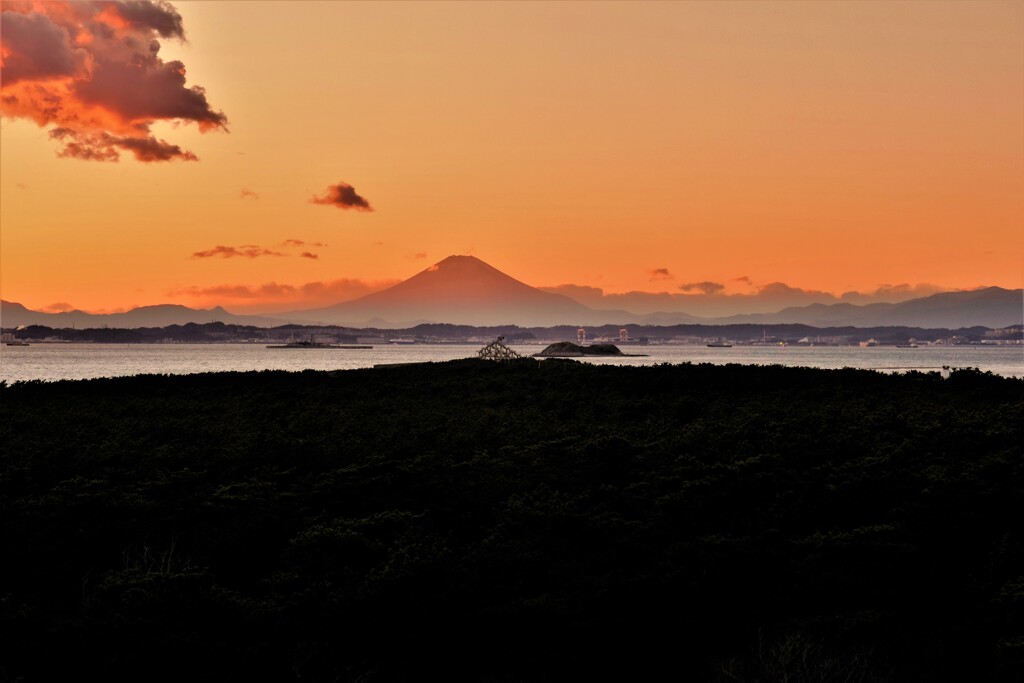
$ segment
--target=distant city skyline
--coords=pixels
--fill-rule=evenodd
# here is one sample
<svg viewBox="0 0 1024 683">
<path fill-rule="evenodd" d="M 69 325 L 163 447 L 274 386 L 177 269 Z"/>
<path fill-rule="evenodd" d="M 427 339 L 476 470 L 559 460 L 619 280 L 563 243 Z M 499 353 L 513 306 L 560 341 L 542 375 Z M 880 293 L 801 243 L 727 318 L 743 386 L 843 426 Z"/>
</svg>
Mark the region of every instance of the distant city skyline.
<svg viewBox="0 0 1024 683">
<path fill-rule="evenodd" d="M 1024 285 L 1024 4 L 1011 2 L 827 3 L 763 2 L 396 3 L 230 2 L 148 4 L 47 2 L 3 5 L 0 86 L 0 297 L 37 310 L 117 311 L 165 302 L 258 314 L 331 305 L 392 286 L 452 254 L 471 254 L 531 286 L 569 296 L 591 307 L 656 310 L 668 301 L 695 315 L 759 312 L 807 303 L 901 301 L 943 291 Z"/>
</svg>

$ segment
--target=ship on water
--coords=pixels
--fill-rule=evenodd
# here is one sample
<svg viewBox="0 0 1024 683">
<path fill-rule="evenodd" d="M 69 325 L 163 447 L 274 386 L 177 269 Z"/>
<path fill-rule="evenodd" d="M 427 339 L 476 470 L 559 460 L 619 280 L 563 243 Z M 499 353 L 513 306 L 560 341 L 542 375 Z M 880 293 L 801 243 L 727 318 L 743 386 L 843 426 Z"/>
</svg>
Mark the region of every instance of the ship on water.
<svg viewBox="0 0 1024 683">
<path fill-rule="evenodd" d="M 290 341 L 284 344 L 272 345 L 266 345 L 266 348 L 279 349 L 311 349 L 315 348 L 320 349 L 326 348 L 333 349 L 371 349 L 373 345 L 339 345 L 326 343 L 316 342 L 311 334 L 308 340 L 304 340 Z"/>
</svg>

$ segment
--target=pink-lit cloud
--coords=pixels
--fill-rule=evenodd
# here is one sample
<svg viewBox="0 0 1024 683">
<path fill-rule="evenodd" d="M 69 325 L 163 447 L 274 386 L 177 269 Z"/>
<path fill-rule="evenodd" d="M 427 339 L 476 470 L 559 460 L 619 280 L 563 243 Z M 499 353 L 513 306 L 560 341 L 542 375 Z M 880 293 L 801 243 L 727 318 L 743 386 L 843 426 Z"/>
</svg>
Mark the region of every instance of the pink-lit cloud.
<svg viewBox="0 0 1024 683">
<path fill-rule="evenodd" d="M 55 0 L 46 2 L 4 2 L 0 22 L 0 115 L 13 119 L 27 119 L 42 127 L 51 127 L 50 138 L 63 144 L 58 156 L 94 161 L 119 161 L 122 151 L 145 163 L 174 160 L 197 160 L 196 154 L 152 135 L 151 128 L 156 122 L 195 123 L 200 131 L 227 130 L 227 119 L 223 112 L 213 111 L 201 86 L 186 86 L 186 69 L 180 61 L 165 62 L 159 57 L 160 39 L 185 40 L 181 17 L 169 2 L 144 0 L 72 2 Z"/>
<path fill-rule="evenodd" d="M 176 299 L 199 303 L 206 306 L 230 302 L 233 310 L 261 311 L 285 310 L 331 304 L 355 299 L 397 284 L 398 280 L 363 280 L 351 278 L 342 278 L 328 281 L 314 281 L 299 285 L 271 282 L 258 285 L 228 284 L 205 287 L 190 286 L 170 291 L 167 295 Z"/>
<path fill-rule="evenodd" d="M 879 285 L 876 289 L 865 293 L 854 291 L 845 292 L 840 296 L 841 300 L 847 303 L 861 304 L 876 301 L 897 302 L 927 296 L 949 290 L 930 283 L 908 284 L 904 283 L 895 285 L 885 284 Z"/>
<path fill-rule="evenodd" d="M 63 302 L 56 302 L 43 307 L 39 310 L 49 313 L 57 313 L 75 310 L 75 307 L 69 303 Z"/>
<path fill-rule="evenodd" d="M 334 206 L 341 209 L 351 209 L 363 212 L 370 212 L 374 210 L 368 201 L 357 193 L 352 186 L 344 182 L 340 182 L 336 185 L 328 186 L 323 195 L 310 198 L 312 204 Z"/>
</svg>

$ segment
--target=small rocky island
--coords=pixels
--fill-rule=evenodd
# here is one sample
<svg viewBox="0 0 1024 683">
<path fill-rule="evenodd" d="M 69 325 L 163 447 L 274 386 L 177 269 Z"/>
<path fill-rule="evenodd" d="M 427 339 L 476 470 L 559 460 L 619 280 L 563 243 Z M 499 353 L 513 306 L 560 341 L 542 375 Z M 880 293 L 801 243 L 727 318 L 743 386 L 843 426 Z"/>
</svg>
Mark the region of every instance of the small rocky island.
<svg viewBox="0 0 1024 683">
<path fill-rule="evenodd" d="M 565 341 L 567 342 L 558 342 L 550 345 L 533 357 L 571 357 L 594 356 L 630 356 L 643 354 L 625 354 L 616 346 L 612 344 L 595 344 L 584 346 Z"/>
</svg>

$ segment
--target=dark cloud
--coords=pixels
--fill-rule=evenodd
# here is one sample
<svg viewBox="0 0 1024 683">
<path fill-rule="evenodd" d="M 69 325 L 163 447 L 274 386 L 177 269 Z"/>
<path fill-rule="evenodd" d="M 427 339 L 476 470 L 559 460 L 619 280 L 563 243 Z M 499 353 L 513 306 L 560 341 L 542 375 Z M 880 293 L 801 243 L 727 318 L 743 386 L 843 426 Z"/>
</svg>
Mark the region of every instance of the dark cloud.
<svg viewBox="0 0 1024 683">
<path fill-rule="evenodd" d="M 65 128 L 55 128 L 49 132 L 49 138 L 63 141 L 65 146 L 57 155 L 63 158 L 69 157 L 85 160 L 118 162 L 120 158 L 119 149 L 131 152 L 137 160 L 143 162 L 166 161 L 176 159 L 195 161 L 199 159 L 191 152 L 184 150 L 180 147 L 152 137 L 143 138 L 114 136 L 107 133 L 78 133 Z"/>
<path fill-rule="evenodd" d="M 299 256 L 303 258 L 314 259 L 319 259 L 318 255 L 310 252 L 302 252 Z"/>
<path fill-rule="evenodd" d="M 240 197 L 243 199 L 250 197 L 255 199 L 259 199 L 259 194 L 256 192 L 248 188 L 243 188 L 240 192 Z"/>
<path fill-rule="evenodd" d="M 340 182 L 336 185 L 328 186 L 323 196 L 311 198 L 310 203 L 334 206 L 341 209 L 352 209 L 365 212 L 373 211 L 372 207 L 367 200 L 358 194 L 352 186 L 344 182 Z"/>
<path fill-rule="evenodd" d="M 733 278 L 732 277 L 732 281 L 737 282 L 742 282 L 748 285 L 752 285 L 752 281 L 750 277 L 746 276 L 741 276 Z"/>
<path fill-rule="evenodd" d="M 263 256 L 284 256 L 284 254 L 260 247 L 257 245 L 243 245 L 239 247 L 218 245 L 211 249 L 192 253 L 192 258 L 198 259 L 218 257 L 225 258 L 243 257 L 248 258 L 255 258 Z"/>
<path fill-rule="evenodd" d="M 719 293 L 725 289 L 725 285 L 720 283 L 708 281 L 702 281 L 683 284 L 678 287 L 680 290 L 685 292 L 698 291 L 706 295 L 711 295 Z"/>
<path fill-rule="evenodd" d="M 202 87 L 185 88 L 185 69 L 183 63 L 176 61 L 164 63 L 154 55 L 145 66 L 135 63 L 99 63 L 94 67 L 91 79 L 76 82 L 74 92 L 85 104 L 100 106 L 115 113 L 127 121 L 181 120 L 196 122 L 201 130 L 225 128 L 227 121 L 224 115 L 211 110 Z"/>
<path fill-rule="evenodd" d="M 185 65 L 178 61 L 164 62 L 159 56 L 159 38 L 185 39 L 181 17 L 169 2 L 134 0 L 123 2 L 58 2 L 4 3 L 0 41 L 3 63 L 0 69 L 0 115 L 31 120 L 41 127 L 54 126 L 51 137 L 65 145 L 59 156 L 98 161 L 117 161 L 121 152 L 129 152 L 139 161 L 146 163 L 176 159 L 197 160 L 194 154 L 153 136 L 150 128 L 158 121 L 196 124 L 202 132 L 227 129 L 227 116 L 212 109 L 202 87 L 186 85 Z"/>
<path fill-rule="evenodd" d="M 303 246 L 318 247 L 327 247 L 327 243 L 317 242 L 308 242 L 298 239 L 286 239 L 281 244 L 282 247 L 299 247 Z"/>
<path fill-rule="evenodd" d="M 161 0 L 154 2 L 147 2 L 136 0 L 128 0 L 120 3 L 115 3 L 113 7 L 120 17 L 131 24 L 137 29 L 151 29 L 155 31 L 162 37 L 167 38 L 172 37 L 184 39 L 184 31 L 181 18 L 173 6 Z"/>
<path fill-rule="evenodd" d="M 652 281 L 657 280 L 661 280 L 674 279 L 667 268 L 657 268 L 649 271 L 650 278 Z"/>
</svg>

